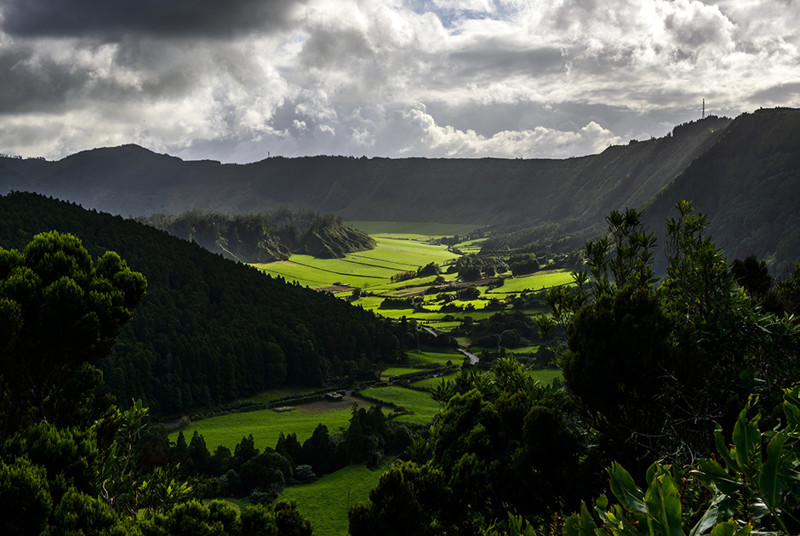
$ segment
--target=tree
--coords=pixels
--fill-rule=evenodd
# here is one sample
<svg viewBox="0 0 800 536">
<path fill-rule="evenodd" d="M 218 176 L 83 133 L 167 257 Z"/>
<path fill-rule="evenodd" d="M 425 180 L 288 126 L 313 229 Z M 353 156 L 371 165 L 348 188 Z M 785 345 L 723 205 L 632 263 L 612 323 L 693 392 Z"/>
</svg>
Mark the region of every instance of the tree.
<svg viewBox="0 0 800 536">
<path fill-rule="evenodd" d="M 731 267 L 731 270 L 736 281 L 739 285 L 747 291 L 749 295 L 759 300 L 763 300 L 769 292 L 773 283 L 773 279 L 770 275 L 765 260 L 759 262 L 755 255 L 750 255 L 743 260 L 739 259 L 735 259 Z"/>
<path fill-rule="evenodd" d="M 0 346 L 5 350 L 0 359 L 0 374 L 3 378 L 4 399 L 12 403 L 4 412 L 0 428 L 8 432 L 25 425 L 42 420 L 61 426 L 87 425 L 99 417 L 108 406 L 93 409 L 94 391 L 102 377 L 94 367 L 98 360 L 108 354 L 120 329 L 132 316 L 132 311 L 144 294 L 147 283 L 142 275 L 129 269 L 116 253 L 107 252 L 95 263 L 76 236 L 52 232 L 36 235 L 23 251 L 0 249 L 0 319 L 3 326 Z"/>
<path fill-rule="evenodd" d="M 458 523 L 448 511 L 452 493 L 445 483 L 445 478 L 441 471 L 428 465 L 420 466 L 412 462 L 405 462 L 392 468 L 381 476 L 377 487 L 370 491 L 368 503 L 359 503 L 349 510 L 349 533 L 353 536 L 371 536 L 377 534 L 388 536 L 403 536 L 412 534 L 422 536 L 455 533 Z"/>
<path fill-rule="evenodd" d="M 26 458 L 18 458 L 8 465 L 0 459 L 0 530 L 4 534 L 14 534 L 22 536 L 33 535 L 39 535 L 46 525 L 48 517 L 52 508 L 52 498 L 50 494 L 45 468 L 31 464 Z"/>
</svg>

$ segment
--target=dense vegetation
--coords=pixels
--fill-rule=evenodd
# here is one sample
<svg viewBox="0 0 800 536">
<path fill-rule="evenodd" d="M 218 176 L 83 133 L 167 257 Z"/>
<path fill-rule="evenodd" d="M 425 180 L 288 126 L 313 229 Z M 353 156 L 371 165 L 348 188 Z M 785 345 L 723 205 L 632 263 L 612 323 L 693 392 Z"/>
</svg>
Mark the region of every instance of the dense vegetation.
<svg viewBox="0 0 800 536">
<path fill-rule="evenodd" d="M 798 528 L 797 478 L 791 467 L 796 463 L 798 391 L 784 391 L 800 374 L 800 326 L 792 315 L 797 311 L 800 264 L 789 279 L 768 290 L 762 263 L 744 260 L 731 270 L 723 254 L 707 236 L 708 219 L 695 213 L 689 203 L 681 203 L 666 228 L 671 253 L 666 277 L 659 281 L 653 269 L 655 235 L 642 229 L 638 211 L 611 212 L 608 237 L 586 244 L 588 273 L 575 273 L 576 286 L 555 288 L 547 295 L 554 313 L 536 322 L 544 332 L 563 332 L 566 345 L 557 346 L 567 390 L 541 386 L 512 358 L 497 359 L 489 373 L 465 369 L 453 380 L 444 381 L 431 392 L 444 406 L 427 442 L 410 451 L 412 461 L 389 470 L 370 494 L 370 502 L 350 510 L 350 534 L 481 534 L 488 529 L 494 534 L 607 534 L 681 534 L 731 534 L 762 529 L 794 535 Z M 763 430 L 774 425 L 783 407 L 790 425 L 762 435 L 758 430 L 759 418 L 766 420 Z M 606 467 L 611 467 L 611 490 L 621 504 L 613 506 L 602 493 L 607 490 Z M 635 480 L 649 484 L 646 492 L 636 487 Z M 594 510 L 579 505 L 592 499 Z M 563 512 L 581 511 L 567 520 Z"/>
<path fill-rule="evenodd" d="M 132 399 L 142 399 L 155 413 L 177 413 L 194 407 L 225 402 L 285 383 L 316 385 L 338 377 L 342 382 L 373 371 L 374 362 L 397 362 L 404 352 L 391 324 L 329 295 L 294 286 L 262 274 L 256 270 L 209 253 L 197 245 L 173 237 L 142 224 L 32 194 L 14 193 L 0 198 L 0 244 L 7 248 L 21 248 L 38 232 L 56 230 L 80 236 L 91 254 L 100 255 L 112 248 L 148 280 L 148 289 L 132 321 L 124 327 L 109 356 L 99 361 L 109 390 L 125 405 Z"/>
<path fill-rule="evenodd" d="M 287 259 L 294 253 L 323 258 L 339 258 L 348 253 L 375 248 L 375 241 L 367 235 L 345 225 L 341 217 L 330 215 L 322 215 L 308 211 L 296 211 L 286 207 L 269 213 L 242 215 L 227 215 L 218 213 L 194 211 L 175 216 L 160 213 L 139 220 L 178 237 L 195 242 L 207 249 L 230 259 L 250 263 L 263 263 Z"/>
<path fill-rule="evenodd" d="M 145 292 L 145 278 L 130 269 L 118 255 L 108 252 L 95 261 L 74 235 L 50 232 L 35 235 L 22 251 L 0 248 L 0 349 L 0 386 L 2 441 L 0 445 L 0 533 L 12 535 L 139 535 L 143 536 L 215 534 L 221 536 L 294 534 L 298 536 L 311 535 L 311 525 L 297 513 L 294 503 L 280 502 L 272 508 L 249 506 L 239 514 L 231 505 L 217 501 L 204 504 L 191 498 L 196 492 L 178 473 L 179 466 L 158 457 L 158 453 L 147 449 L 146 410 L 139 401 L 122 414 L 108 398 L 95 394 L 103 376 L 94 364 L 109 351 L 115 336 Z"/>
<path fill-rule="evenodd" d="M 717 244 L 723 248 L 731 258 L 741 258 L 753 254 L 770 262 L 774 274 L 783 277 L 789 273 L 800 256 L 800 133 L 800 111 L 793 109 L 767 109 L 740 116 L 704 154 L 698 158 L 651 202 L 646 207 L 646 223 L 653 227 L 668 217 L 672 205 L 679 199 L 692 199 L 696 207 L 711 218 L 710 229 Z"/>
</svg>

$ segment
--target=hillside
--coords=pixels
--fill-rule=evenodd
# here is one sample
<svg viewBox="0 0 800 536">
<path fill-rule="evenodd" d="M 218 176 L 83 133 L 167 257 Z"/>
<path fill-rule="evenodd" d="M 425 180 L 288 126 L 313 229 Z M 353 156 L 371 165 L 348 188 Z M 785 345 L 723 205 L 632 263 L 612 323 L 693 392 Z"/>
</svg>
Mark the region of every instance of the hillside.
<svg viewBox="0 0 800 536">
<path fill-rule="evenodd" d="M 692 200 L 697 210 L 707 214 L 711 221 L 710 231 L 717 245 L 724 248 L 729 259 L 742 258 L 752 254 L 773 261 L 771 272 L 779 277 L 786 275 L 800 258 L 800 109 L 766 109 L 738 117 L 712 145 L 645 206 L 647 225 L 663 234 L 665 219 L 673 214 L 674 202 L 683 199 Z"/>
<path fill-rule="evenodd" d="M 131 321 L 123 329 L 110 356 L 100 362 L 107 384 L 122 404 L 139 397 L 156 412 L 177 413 L 208 404 L 218 404 L 286 383 L 316 385 L 326 380 L 371 370 L 372 362 L 397 360 L 402 349 L 388 322 L 325 293 L 319 293 L 269 277 L 248 266 L 226 260 L 196 245 L 145 225 L 33 194 L 13 193 L 0 198 L 0 246 L 7 249 L 21 249 L 36 233 L 53 230 L 76 234 L 93 257 L 112 249 L 127 261 L 130 268 L 145 275 L 149 286 Z"/>
<path fill-rule="evenodd" d="M 250 263 L 264 263 L 287 259 L 293 253 L 310 255 L 319 258 L 340 258 L 349 253 L 375 248 L 375 241 L 364 233 L 345 225 L 341 217 L 330 215 L 322 215 L 308 211 L 296 211 L 285 207 L 269 213 L 228 215 L 219 213 L 194 211 L 175 216 L 160 214 L 138 219 L 142 222 L 167 232 L 176 237 L 196 242 L 205 248 L 232 260 Z"/>
<path fill-rule="evenodd" d="M 160 212 L 174 214 L 196 209 L 241 213 L 259 212 L 283 206 L 337 214 L 351 220 L 428 221 L 482 224 L 528 221 L 535 222 L 572 218 L 595 219 L 613 206 L 642 204 L 685 168 L 729 124 L 729 120 L 712 117 L 677 128 L 667 137 L 610 148 L 598 155 L 562 160 L 451 159 L 402 159 L 330 157 L 272 158 L 243 166 L 207 161 L 184 161 L 132 145 L 81 152 L 56 162 L 0 158 L 0 191 L 33 191 L 76 202 L 86 207 L 123 215 L 148 215 Z"/>
</svg>

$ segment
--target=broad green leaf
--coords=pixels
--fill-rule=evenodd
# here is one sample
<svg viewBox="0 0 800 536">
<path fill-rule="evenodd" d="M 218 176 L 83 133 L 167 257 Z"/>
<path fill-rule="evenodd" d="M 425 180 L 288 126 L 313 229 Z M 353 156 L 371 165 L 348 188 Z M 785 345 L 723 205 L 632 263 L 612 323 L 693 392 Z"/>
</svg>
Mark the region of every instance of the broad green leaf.
<svg viewBox="0 0 800 536">
<path fill-rule="evenodd" d="M 737 531 L 736 523 L 732 518 L 731 520 L 720 523 L 715 526 L 714 527 L 711 532 L 711 536 L 735 536 Z"/>
<path fill-rule="evenodd" d="M 800 386 L 796 386 L 793 388 L 784 390 L 784 399 L 783 406 L 784 414 L 786 415 L 788 424 L 789 424 L 800 429 Z"/>
<path fill-rule="evenodd" d="M 742 484 L 738 481 L 734 475 L 729 474 L 719 463 L 714 460 L 708 459 L 699 459 L 697 462 L 698 470 L 692 472 L 703 484 L 714 488 L 720 492 L 727 495 L 731 495 L 742 489 Z"/>
<path fill-rule="evenodd" d="M 716 447 L 719 455 L 725 462 L 727 466 L 733 470 L 739 471 L 739 465 L 731 454 L 724 440 L 724 433 L 720 424 L 716 424 L 714 434 Z"/>
<path fill-rule="evenodd" d="M 750 468 L 760 469 L 761 463 L 761 434 L 758 428 L 758 422 L 760 419 L 760 413 L 756 414 L 751 420 L 747 420 L 747 413 L 751 406 L 751 400 L 747 404 L 741 412 L 734 427 L 733 435 L 732 439 L 735 446 L 735 451 L 734 455 L 741 471 L 745 471 Z"/>
<path fill-rule="evenodd" d="M 765 503 L 769 506 L 775 508 L 780 506 L 783 487 L 782 479 L 779 475 L 780 464 L 783 447 L 788 437 L 785 430 L 774 436 L 767 446 L 767 459 L 762 468 L 759 478 L 759 487 Z"/>
<path fill-rule="evenodd" d="M 669 474 L 664 473 L 653 480 L 648 488 L 645 498 L 648 516 L 648 525 L 653 536 L 682 536 L 681 502 L 675 482 Z"/>
<path fill-rule="evenodd" d="M 644 513 L 648 511 L 644 501 L 644 494 L 638 489 L 629 473 L 617 462 L 613 462 L 609 470 L 610 478 L 610 486 L 613 493 L 621 503 L 636 512 Z"/>
<path fill-rule="evenodd" d="M 734 500 L 726 496 L 719 495 L 715 499 L 697 523 L 690 532 L 688 536 L 699 536 L 707 533 L 707 531 L 725 519 L 730 518 L 733 514 L 733 509 L 730 505 Z"/>
</svg>

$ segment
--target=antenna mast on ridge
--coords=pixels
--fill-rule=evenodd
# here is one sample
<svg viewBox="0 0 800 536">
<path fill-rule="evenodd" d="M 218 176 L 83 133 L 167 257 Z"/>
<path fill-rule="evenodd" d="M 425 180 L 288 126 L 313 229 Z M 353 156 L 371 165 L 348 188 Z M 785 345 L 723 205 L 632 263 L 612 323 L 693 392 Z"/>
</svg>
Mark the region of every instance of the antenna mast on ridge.
<svg viewBox="0 0 800 536">
<path fill-rule="evenodd" d="M 701 118 L 703 118 L 704 120 L 705 114 L 705 101 L 703 98 L 702 103 L 702 114 Z"/>
</svg>

